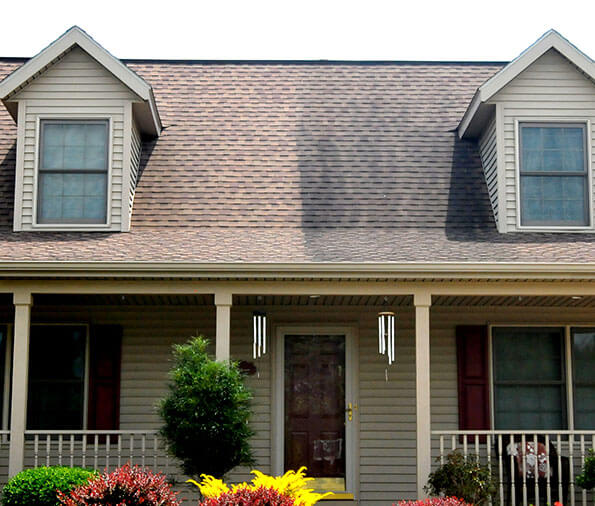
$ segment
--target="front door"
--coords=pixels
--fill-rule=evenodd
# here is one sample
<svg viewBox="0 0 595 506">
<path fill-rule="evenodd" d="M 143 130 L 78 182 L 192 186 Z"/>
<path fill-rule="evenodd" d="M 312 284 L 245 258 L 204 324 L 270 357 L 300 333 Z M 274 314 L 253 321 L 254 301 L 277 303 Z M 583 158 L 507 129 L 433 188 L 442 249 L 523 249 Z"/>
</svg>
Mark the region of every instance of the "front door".
<svg viewBox="0 0 595 506">
<path fill-rule="evenodd" d="M 348 463 L 354 463 L 353 428 L 355 410 L 348 410 L 355 405 L 354 391 L 351 381 L 353 374 L 348 367 L 352 358 L 351 337 L 345 332 L 286 332 L 281 336 L 283 368 L 279 372 L 283 382 L 282 421 L 283 471 L 296 470 L 303 466 L 307 466 L 307 475 L 316 479 L 313 485 L 317 490 L 339 492 L 353 492 Z"/>
</svg>

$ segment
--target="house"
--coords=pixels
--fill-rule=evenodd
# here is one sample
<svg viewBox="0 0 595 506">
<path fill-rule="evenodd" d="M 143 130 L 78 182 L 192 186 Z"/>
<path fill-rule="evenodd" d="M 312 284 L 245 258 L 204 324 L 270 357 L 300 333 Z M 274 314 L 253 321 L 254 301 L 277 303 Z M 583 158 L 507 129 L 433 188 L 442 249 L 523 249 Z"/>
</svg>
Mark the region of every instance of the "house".
<svg viewBox="0 0 595 506">
<path fill-rule="evenodd" d="M 307 464 L 319 487 L 335 490 L 334 500 L 372 506 L 420 496 L 434 462 L 454 448 L 477 455 L 495 470 L 500 497 L 527 504 L 537 494 L 552 500 L 566 495 L 584 506 L 594 499 L 573 484 L 587 450 L 595 445 L 595 227 L 593 192 L 595 97 L 595 63 L 555 31 L 549 31 L 511 63 L 119 60 L 75 26 L 31 59 L 0 58 L 0 275 L 1 472 L 4 480 L 26 466 L 55 464 L 109 467 L 128 461 L 177 473 L 156 435 L 160 422 L 154 406 L 166 391 L 171 345 L 198 333 L 211 337 L 217 359 L 244 361 L 254 393 L 254 446 L 260 470 L 272 473 Z M 541 454 L 540 479 L 535 480 L 535 449 Z M 245 479 L 247 470 L 240 469 L 231 478 Z"/>
</svg>

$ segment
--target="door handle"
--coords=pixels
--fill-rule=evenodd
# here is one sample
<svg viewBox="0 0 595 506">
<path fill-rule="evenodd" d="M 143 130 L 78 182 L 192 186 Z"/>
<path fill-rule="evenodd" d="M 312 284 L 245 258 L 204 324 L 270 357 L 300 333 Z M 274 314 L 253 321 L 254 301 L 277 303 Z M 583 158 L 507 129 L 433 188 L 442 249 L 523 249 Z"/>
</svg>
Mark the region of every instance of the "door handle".
<svg viewBox="0 0 595 506">
<path fill-rule="evenodd" d="M 352 404 L 351 401 L 348 405 L 347 409 L 345 410 L 347 414 L 348 421 L 352 421 L 353 419 L 353 411 L 358 409 L 358 408 L 357 404 Z"/>
</svg>

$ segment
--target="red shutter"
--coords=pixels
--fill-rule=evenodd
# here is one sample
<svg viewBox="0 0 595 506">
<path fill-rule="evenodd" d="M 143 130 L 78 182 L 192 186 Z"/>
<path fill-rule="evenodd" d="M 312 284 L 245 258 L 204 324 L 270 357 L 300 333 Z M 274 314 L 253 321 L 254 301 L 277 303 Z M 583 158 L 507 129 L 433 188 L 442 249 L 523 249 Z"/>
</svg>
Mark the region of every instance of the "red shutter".
<svg viewBox="0 0 595 506">
<path fill-rule="evenodd" d="M 91 329 L 90 344 L 90 366 L 89 385 L 88 430 L 117 430 L 119 426 L 121 351 L 122 329 L 119 325 L 93 325 Z"/>
<path fill-rule="evenodd" d="M 488 343 L 486 326 L 458 326 L 456 330 L 457 344 L 458 374 L 459 416 L 459 430 L 488 430 L 490 426 L 489 393 Z"/>
</svg>

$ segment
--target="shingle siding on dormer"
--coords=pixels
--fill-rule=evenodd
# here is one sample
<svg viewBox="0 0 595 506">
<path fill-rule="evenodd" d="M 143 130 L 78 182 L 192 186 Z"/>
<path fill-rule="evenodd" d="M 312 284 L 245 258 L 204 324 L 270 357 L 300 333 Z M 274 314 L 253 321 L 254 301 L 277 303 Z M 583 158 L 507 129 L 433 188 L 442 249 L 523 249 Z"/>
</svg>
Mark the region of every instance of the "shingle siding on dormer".
<svg viewBox="0 0 595 506">
<path fill-rule="evenodd" d="M 519 215 L 517 198 L 518 178 L 517 140 L 516 122 L 529 120 L 546 122 L 551 121 L 590 122 L 591 156 L 591 173 L 593 169 L 595 134 L 592 126 L 595 121 L 595 84 L 555 49 L 551 48 L 489 100 L 488 104 L 500 104 L 503 115 L 503 148 L 504 160 L 502 169 L 505 181 L 503 194 L 498 196 L 501 208 L 505 200 L 507 209 L 505 225 L 507 231 L 517 231 Z M 591 215 L 593 212 L 593 202 L 591 202 Z"/>
<path fill-rule="evenodd" d="M 128 184 L 123 191 L 123 180 L 129 177 L 123 163 L 124 143 L 124 112 L 126 104 L 137 99 L 136 95 L 132 92 L 103 67 L 79 48 L 75 47 L 10 99 L 21 101 L 25 117 L 18 117 L 19 124 L 24 120 L 24 136 L 17 141 L 23 143 L 22 160 L 17 160 L 17 179 L 22 177 L 22 191 L 15 199 L 15 230 L 35 230 L 35 186 L 38 152 L 39 118 L 50 117 L 63 119 L 86 118 L 111 118 L 111 149 L 108 200 L 108 225 L 101 229 L 116 231 L 122 230 L 122 199 L 127 199 Z M 85 226 L 75 226 L 77 230 L 85 229 Z M 57 229 L 68 227 L 56 226 L 50 228 Z"/>
</svg>

